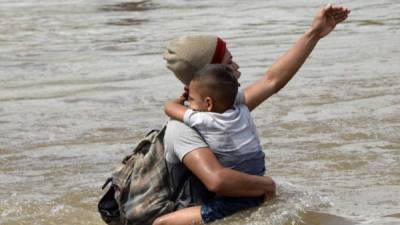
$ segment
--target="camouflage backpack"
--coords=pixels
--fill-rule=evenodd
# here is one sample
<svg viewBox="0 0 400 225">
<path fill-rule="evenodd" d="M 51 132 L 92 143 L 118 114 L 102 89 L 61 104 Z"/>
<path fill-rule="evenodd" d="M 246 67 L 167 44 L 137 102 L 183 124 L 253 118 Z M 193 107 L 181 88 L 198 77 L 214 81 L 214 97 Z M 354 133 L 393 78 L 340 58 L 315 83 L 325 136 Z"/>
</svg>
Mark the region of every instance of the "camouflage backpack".
<svg viewBox="0 0 400 225">
<path fill-rule="evenodd" d="M 119 166 L 103 186 L 103 189 L 111 183 L 110 187 L 98 203 L 98 209 L 102 218 L 107 224 L 114 225 L 151 225 L 156 218 L 175 209 L 174 197 L 168 182 L 168 174 L 167 167 L 164 156 L 163 138 L 165 133 L 166 125 L 164 125 L 161 130 L 154 130 L 150 132 L 139 142 L 130 155 L 126 156 Z"/>
</svg>

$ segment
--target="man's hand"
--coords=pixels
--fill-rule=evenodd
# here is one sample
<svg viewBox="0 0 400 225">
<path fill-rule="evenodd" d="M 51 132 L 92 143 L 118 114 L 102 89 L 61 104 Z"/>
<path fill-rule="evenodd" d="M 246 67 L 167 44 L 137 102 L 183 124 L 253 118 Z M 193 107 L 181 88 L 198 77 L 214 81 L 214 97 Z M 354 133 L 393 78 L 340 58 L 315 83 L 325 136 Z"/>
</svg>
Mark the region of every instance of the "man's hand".
<svg viewBox="0 0 400 225">
<path fill-rule="evenodd" d="M 348 9 L 341 6 L 337 6 L 327 5 L 319 10 L 313 21 L 311 28 L 304 34 L 300 38 L 293 46 L 292 48 L 274 62 L 267 72 L 266 75 L 246 88 L 245 89 L 245 102 L 249 109 L 252 110 L 275 93 L 276 93 L 286 85 L 292 78 L 303 64 L 320 39 L 330 33 L 335 27 L 339 23 L 345 20 L 350 12 Z"/>
<path fill-rule="evenodd" d="M 350 12 L 350 10 L 342 6 L 337 6 L 329 4 L 320 9 L 316 15 L 312 24 L 311 29 L 318 34 L 319 38 L 322 38 L 329 34 L 335 27 L 336 25 L 345 20 Z"/>
</svg>

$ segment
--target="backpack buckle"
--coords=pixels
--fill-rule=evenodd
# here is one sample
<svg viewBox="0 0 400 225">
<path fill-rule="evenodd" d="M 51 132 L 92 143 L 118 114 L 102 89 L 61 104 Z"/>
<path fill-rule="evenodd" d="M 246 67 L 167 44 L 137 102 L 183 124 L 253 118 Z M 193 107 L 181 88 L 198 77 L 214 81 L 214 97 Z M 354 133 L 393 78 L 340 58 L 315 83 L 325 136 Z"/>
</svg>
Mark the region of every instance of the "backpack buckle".
<svg viewBox="0 0 400 225">
<path fill-rule="evenodd" d="M 101 189 L 103 190 L 111 181 L 112 183 L 112 177 L 108 177 L 110 178 L 107 178 L 106 182 L 104 183 Z"/>
</svg>

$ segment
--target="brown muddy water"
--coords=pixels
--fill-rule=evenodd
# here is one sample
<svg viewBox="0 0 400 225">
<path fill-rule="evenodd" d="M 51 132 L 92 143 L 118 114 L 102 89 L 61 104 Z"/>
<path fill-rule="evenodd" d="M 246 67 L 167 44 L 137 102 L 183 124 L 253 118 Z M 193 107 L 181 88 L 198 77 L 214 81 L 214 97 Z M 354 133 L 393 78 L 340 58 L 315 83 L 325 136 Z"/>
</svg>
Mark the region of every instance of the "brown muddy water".
<svg viewBox="0 0 400 225">
<path fill-rule="evenodd" d="M 160 127 L 167 119 L 162 110 L 162 103 L 180 93 L 181 86 L 164 65 L 162 54 L 166 42 L 175 37 L 190 33 L 212 33 L 225 38 L 242 72 L 242 87 L 256 80 L 277 57 L 284 52 L 309 25 L 317 8 L 328 1 L 261 1 L 204 1 L 160 0 L 139 2 L 116 0 L 68 0 L 62 1 L 40 0 L 0 0 L 0 224 L 8 225 L 25 224 L 102 224 L 96 210 L 96 203 L 101 194 L 100 187 L 114 166 L 149 129 Z M 349 19 L 332 34 L 320 42 L 308 61 L 288 86 L 257 109 L 253 113 L 267 158 L 269 173 L 279 182 L 279 193 L 277 198 L 259 208 L 241 213 L 214 224 L 285 225 L 396 225 L 400 223 L 400 2 L 396 0 L 338 1 L 353 10 Z"/>
</svg>

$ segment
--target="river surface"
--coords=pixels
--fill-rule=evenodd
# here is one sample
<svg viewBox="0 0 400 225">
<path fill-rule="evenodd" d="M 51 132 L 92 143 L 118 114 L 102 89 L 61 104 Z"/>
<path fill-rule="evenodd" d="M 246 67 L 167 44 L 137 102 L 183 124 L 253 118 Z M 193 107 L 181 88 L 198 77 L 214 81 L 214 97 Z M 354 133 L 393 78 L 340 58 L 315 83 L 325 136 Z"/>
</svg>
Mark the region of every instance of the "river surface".
<svg viewBox="0 0 400 225">
<path fill-rule="evenodd" d="M 162 110 L 164 101 L 180 94 L 182 86 L 166 68 L 162 56 L 167 41 L 184 34 L 205 33 L 218 35 L 226 39 L 236 62 L 241 66 L 241 82 L 243 87 L 258 79 L 274 61 L 308 28 L 317 9 L 328 1 L 307 0 L 285 1 L 254 0 L 250 1 L 207 1 L 159 0 L 139 2 L 116 0 L 19 0 L 0 0 L 0 225 L 57 224 L 103 224 L 96 210 L 96 204 L 102 193 L 100 187 L 113 168 L 144 134 L 151 129 L 160 127 L 167 119 Z M 278 197 L 259 208 L 240 213 L 216 224 L 283 225 L 399 225 L 400 219 L 400 2 L 396 0 L 340 1 L 352 10 L 347 22 L 338 26 L 335 32 L 321 41 L 297 75 L 284 89 L 252 113 L 267 157 L 268 171 L 278 182 Z"/>
</svg>

